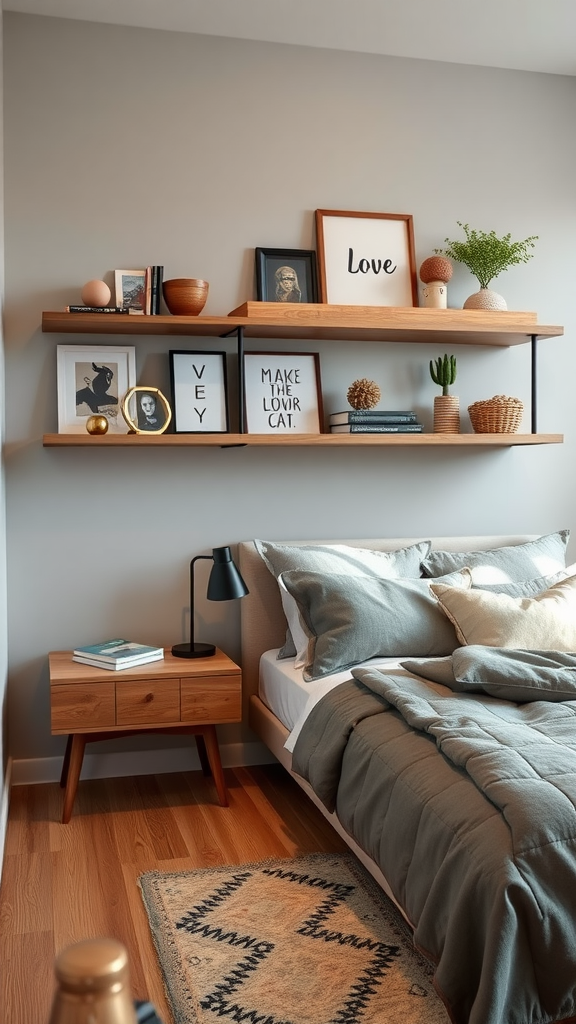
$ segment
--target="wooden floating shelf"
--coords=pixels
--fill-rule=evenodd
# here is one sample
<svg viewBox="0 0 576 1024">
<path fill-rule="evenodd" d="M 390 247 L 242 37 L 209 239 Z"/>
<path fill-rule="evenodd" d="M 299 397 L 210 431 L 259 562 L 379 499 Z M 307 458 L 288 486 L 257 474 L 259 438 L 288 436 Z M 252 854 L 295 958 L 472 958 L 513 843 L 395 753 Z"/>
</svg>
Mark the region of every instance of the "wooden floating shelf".
<svg viewBox="0 0 576 1024">
<path fill-rule="evenodd" d="M 43 436 L 43 447 L 126 447 L 130 448 L 201 447 L 324 447 L 431 447 L 507 447 L 527 445 L 558 444 L 563 443 L 563 434 L 409 434 L 384 436 L 376 434 L 243 434 L 236 433 L 216 434 L 168 434 L 147 436 L 142 434 L 114 434 L 100 435 L 51 433 Z"/>
<path fill-rule="evenodd" d="M 537 313 L 509 311 L 481 311 L 477 310 L 346 306 L 322 304 L 306 304 L 284 307 L 277 303 L 246 302 L 227 316 L 195 316 L 100 314 L 77 314 L 55 311 L 42 313 L 42 332 L 49 333 L 99 334 L 142 336 L 151 335 L 208 337 L 221 337 L 242 327 L 246 339 L 265 339 L 434 343 L 438 342 L 501 347 L 524 344 L 533 337 L 542 338 L 562 336 L 564 327 L 537 324 Z"/>
</svg>

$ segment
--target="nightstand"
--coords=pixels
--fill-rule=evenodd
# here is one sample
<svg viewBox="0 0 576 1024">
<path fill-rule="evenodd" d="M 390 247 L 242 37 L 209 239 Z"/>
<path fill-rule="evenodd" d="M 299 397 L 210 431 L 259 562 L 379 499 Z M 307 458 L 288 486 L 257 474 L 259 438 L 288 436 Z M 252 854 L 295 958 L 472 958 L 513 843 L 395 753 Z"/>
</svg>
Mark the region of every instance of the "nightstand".
<svg viewBox="0 0 576 1024">
<path fill-rule="evenodd" d="M 67 823 L 70 819 L 81 771 L 86 743 L 131 734 L 150 732 L 184 733 L 194 735 L 202 768 L 205 774 L 212 774 L 220 805 L 227 806 L 228 802 L 216 731 L 216 724 L 241 722 L 242 681 L 240 668 L 219 649 L 214 656 L 187 661 L 173 656 L 167 649 L 164 659 L 136 668 L 113 671 L 95 668 L 73 661 L 71 651 L 49 653 L 51 716 L 51 731 L 53 735 L 69 734 L 60 783 L 65 790 L 62 822 Z"/>
</svg>

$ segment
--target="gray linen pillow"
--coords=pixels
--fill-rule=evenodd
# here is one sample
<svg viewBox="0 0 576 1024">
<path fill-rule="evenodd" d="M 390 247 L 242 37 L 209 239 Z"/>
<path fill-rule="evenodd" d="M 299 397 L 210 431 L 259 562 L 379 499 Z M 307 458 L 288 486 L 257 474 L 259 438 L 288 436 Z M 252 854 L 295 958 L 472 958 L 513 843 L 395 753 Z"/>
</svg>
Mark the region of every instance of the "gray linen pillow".
<svg viewBox="0 0 576 1024">
<path fill-rule="evenodd" d="M 337 544 L 289 545 L 256 539 L 253 543 L 269 570 L 276 579 L 284 572 L 290 570 L 305 570 L 313 572 L 339 573 L 352 576 L 371 576 L 390 579 L 421 576 L 420 565 L 430 550 L 431 542 L 427 540 L 392 551 L 382 551 Z M 279 659 L 294 657 L 296 649 L 288 626 L 286 634 L 286 641 L 278 655 Z"/>
<path fill-rule="evenodd" d="M 566 568 L 566 550 L 570 534 L 569 529 L 543 536 L 532 541 L 483 551 L 454 552 L 441 550 L 433 550 L 422 560 L 422 573 L 424 577 L 434 578 L 459 569 L 465 566 L 471 569 L 473 586 L 488 584 L 521 582 L 556 573 Z"/>
<path fill-rule="evenodd" d="M 289 570 L 281 574 L 283 583 L 298 605 L 303 629 L 308 633 L 308 648 L 304 657 L 303 679 L 311 681 L 354 666 L 372 657 L 432 657 L 450 654 L 458 645 L 455 631 L 431 593 L 432 581 L 421 579 L 384 579 L 373 577 Z M 470 572 L 464 569 L 441 579 L 445 585 L 465 589 L 470 587 Z"/>
</svg>

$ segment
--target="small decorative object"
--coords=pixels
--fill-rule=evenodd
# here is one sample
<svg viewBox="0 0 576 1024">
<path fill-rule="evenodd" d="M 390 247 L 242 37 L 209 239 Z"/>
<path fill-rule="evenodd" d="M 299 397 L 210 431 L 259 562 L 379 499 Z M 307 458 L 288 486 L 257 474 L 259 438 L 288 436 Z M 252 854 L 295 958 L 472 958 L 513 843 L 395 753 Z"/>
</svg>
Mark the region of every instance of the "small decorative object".
<svg viewBox="0 0 576 1024">
<path fill-rule="evenodd" d="M 209 283 L 201 279 L 179 278 L 164 281 L 162 286 L 164 299 L 169 311 L 172 315 L 191 316 L 198 315 L 204 307 L 208 297 Z"/>
<path fill-rule="evenodd" d="M 510 233 L 500 238 L 492 231 L 488 233 L 471 229 L 468 224 L 456 221 L 463 230 L 466 237 L 465 241 L 453 241 L 446 238 L 446 249 L 435 249 L 436 253 L 449 257 L 466 265 L 478 280 L 481 289 L 465 301 L 463 308 L 470 309 L 507 310 L 505 298 L 488 288 L 491 281 L 511 266 L 528 262 L 533 254 L 527 250 L 533 248 L 538 236 L 530 236 L 522 241 L 512 242 Z"/>
<path fill-rule="evenodd" d="M 86 421 L 86 429 L 89 434 L 94 435 L 102 435 L 107 433 L 109 426 L 108 420 L 105 415 L 90 415 Z"/>
<path fill-rule="evenodd" d="M 127 433 L 128 429 L 120 413 L 120 403 L 127 390 L 136 383 L 135 347 L 113 346 L 57 345 L 58 433 L 85 433 L 87 419 L 92 415 L 105 416 L 108 421 L 110 433 Z"/>
<path fill-rule="evenodd" d="M 437 255 L 425 259 L 420 267 L 419 274 L 421 280 L 425 286 L 423 290 L 424 307 L 433 308 L 447 308 L 447 284 L 453 275 L 453 268 L 451 262 L 445 257 Z"/>
<path fill-rule="evenodd" d="M 172 418 L 171 408 L 167 400 L 160 390 L 154 387 L 136 386 L 128 390 L 121 403 L 121 412 L 129 428 L 130 433 L 162 434 L 167 430 Z"/>
<path fill-rule="evenodd" d="M 323 428 L 322 395 L 320 381 L 320 363 L 318 353 L 299 352 L 295 353 L 245 352 L 244 362 L 245 428 L 248 433 L 271 434 L 320 434 Z"/>
<path fill-rule="evenodd" d="M 377 405 L 381 397 L 381 390 L 377 383 L 365 378 L 354 380 L 348 389 L 347 394 L 347 401 L 353 409 L 360 410 L 371 409 Z"/>
<path fill-rule="evenodd" d="M 196 556 L 190 563 L 190 625 L 189 642 L 172 646 L 172 654 L 177 657 L 184 658 L 194 658 L 214 656 L 215 652 L 214 645 L 194 642 L 194 565 L 199 559 L 213 560 L 213 565 L 208 582 L 207 595 L 208 600 L 221 601 L 238 599 L 247 595 L 249 591 L 241 575 L 232 558 L 230 546 L 213 549 L 211 556 Z"/>
<path fill-rule="evenodd" d="M 413 221 L 412 215 L 393 213 L 372 213 L 326 210 L 316 210 L 316 228 L 320 285 L 320 299 L 322 303 L 367 306 L 414 307 L 418 305 L 418 288 L 415 260 Z"/>
<path fill-rule="evenodd" d="M 127 950 L 119 941 L 109 938 L 97 938 L 85 940 L 67 947 L 58 955 L 54 967 L 57 987 L 53 1000 L 50 1016 L 51 1024 L 62 1024 L 73 1019 L 78 1024 L 86 1024 L 90 1021 L 121 1021 L 125 1024 L 136 1024 L 138 1019 L 131 991 Z"/>
<path fill-rule="evenodd" d="M 131 309 L 136 312 L 144 313 L 146 300 L 146 269 L 136 270 L 128 270 L 116 269 L 115 274 L 115 300 L 118 307 Z"/>
<path fill-rule="evenodd" d="M 111 291 L 108 285 L 102 280 L 93 279 L 87 282 L 83 287 L 81 291 L 81 298 L 83 303 L 87 306 L 108 306 L 111 298 Z"/>
<path fill-rule="evenodd" d="M 223 433 L 228 431 L 227 389 L 226 370 L 226 352 L 216 351 L 204 351 L 182 350 L 184 351 L 169 351 L 171 389 L 174 418 L 174 429 L 176 433 Z"/>
<path fill-rule="evenodd" d="M 255 248 L 257 301 L 285 303 L 318 303 L 316 256 L 314 251 L 291 249 L 270 249 L 259 247 Z"/>
<path fill-rule="evenodd" d="M 446 354 L 435 361 L 431 360 L 429 365 L 431 378 L 438 385 L 442 387 L 442 394 L 434 398 L 434 420 L 433 429 L 434 433 L 460 433 L 459 398 L 449 394 L 448 389 L 456 380 L 456 356 Z"/>
<path fill-rule="evenodd" d="M 515 433 L 519 428 L 523 413 L 523 403 L 519 399 L 502 395 L 497 395 L 490 399 L 476 402 L 468 407 L 471 422 L 475 433 Z"/>
</svg>

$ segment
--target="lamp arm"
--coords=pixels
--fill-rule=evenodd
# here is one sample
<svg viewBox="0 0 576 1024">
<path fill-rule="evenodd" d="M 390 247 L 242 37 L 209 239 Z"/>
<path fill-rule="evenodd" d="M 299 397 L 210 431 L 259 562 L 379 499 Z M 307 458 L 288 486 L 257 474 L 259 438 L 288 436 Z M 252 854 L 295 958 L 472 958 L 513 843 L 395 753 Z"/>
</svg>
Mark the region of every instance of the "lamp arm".
<svg viewBox="0 0 576 1024">
<path fill-rule="evenodd" d="M 190 629 L 189 633 L 190 637 L 190 649 L 194 651 L 194 565 L 199 560 L 208 560 L 213 561 L 213 556 L 198 555 L 193 558 L 190 563 Z"/>
</svg>

